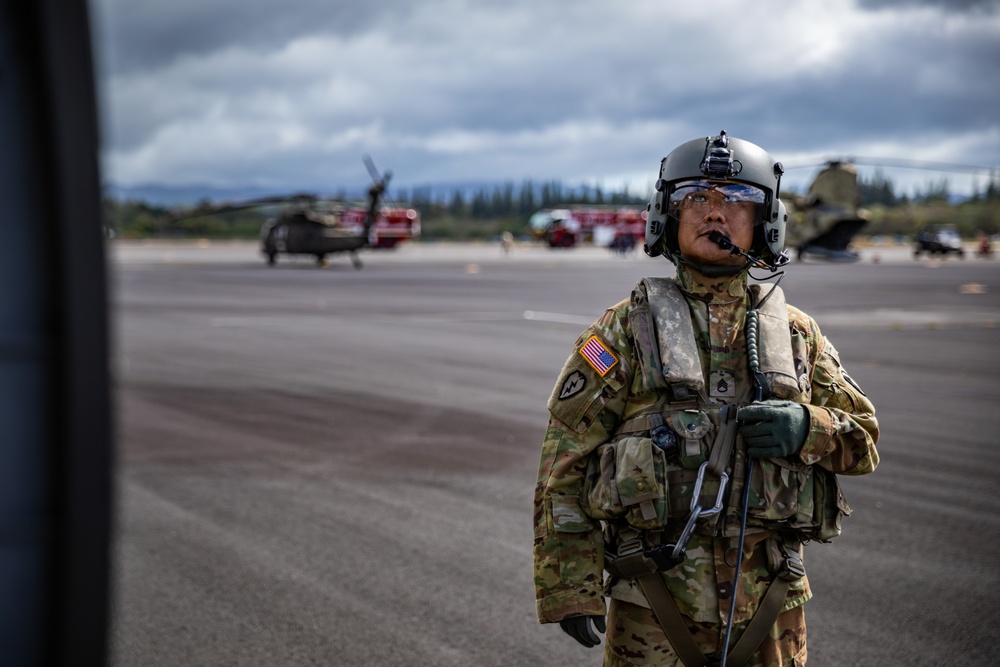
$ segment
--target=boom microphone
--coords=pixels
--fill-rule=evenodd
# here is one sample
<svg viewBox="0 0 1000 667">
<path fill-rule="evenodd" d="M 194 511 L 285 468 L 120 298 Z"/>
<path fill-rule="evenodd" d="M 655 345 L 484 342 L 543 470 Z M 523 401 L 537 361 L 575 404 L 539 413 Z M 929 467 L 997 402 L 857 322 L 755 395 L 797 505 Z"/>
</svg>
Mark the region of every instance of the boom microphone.
<svg viewBox="0 0 1000 667">
<path fill-rule="evenodd" d="M 721 233 L 713 229 L 708 236 L 710 240 L 718 245 L 722 250 L 730 250 L 732 254 L 745 254 L 741 249 L 734 245 L 730 239 Z"/>
<path fill-rule="evenodd" d="M 730 238 L 716 230 L 712 230 L 708 235 L 709 240 L 713 242 L 724 250 L 728 250 L 730 255 L 738 255 L 747 259 L 754 267 L 767 269 L 771 271 L 776 271 L 781 266 L 788 262 L 788 257 L 783 251 L 775 263 L 769 263 L 760 258 L 750 254 L 747 251 L 733 243 Z"/>
</svg>

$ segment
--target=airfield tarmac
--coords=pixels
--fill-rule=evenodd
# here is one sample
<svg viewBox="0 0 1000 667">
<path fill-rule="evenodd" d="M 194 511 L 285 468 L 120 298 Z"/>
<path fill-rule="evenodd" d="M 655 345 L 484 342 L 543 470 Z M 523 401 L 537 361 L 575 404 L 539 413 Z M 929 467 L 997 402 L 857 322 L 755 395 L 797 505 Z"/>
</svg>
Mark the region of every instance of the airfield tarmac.
<svg viewBox="0 0 1000 667">
<path fill-rule="evenodd" d="M 366 268 L 355 271 L 343 255 L 319 269 L 311 259 L 282 259 L 270 269 L 252 243 L 152 243 L 113 241 L 110 248 L 116 417 L 118 423 L 117 504 L 111 649 L 113 665 L 599 665 L 600 649 L 585 650 L 553 625 L 540 626 L 535 619 L 531 566 L 531 501 L 549 393 L 577 335 L 645 275 L 672 274 L 669 263 L 644 257 L 620 258 L 595 247 L 561 251 L 521 245 L 506 257 L 496 245 L 423 244 L 361 254 Z M 878 409 L 882 464 L 871 476 L 842 479 L 853 512 L 837 541 L 808 546 L 805 562 L 816 598 L 806 605 L 811 665 L 996 665 L 1000 534 L 1000 382 L 1000 260 L 913 260 L 908 248 L 867 248 L 858 264 L 791 263 L 782 285 L 790 302 L 813 315 Z"/>
</svg>

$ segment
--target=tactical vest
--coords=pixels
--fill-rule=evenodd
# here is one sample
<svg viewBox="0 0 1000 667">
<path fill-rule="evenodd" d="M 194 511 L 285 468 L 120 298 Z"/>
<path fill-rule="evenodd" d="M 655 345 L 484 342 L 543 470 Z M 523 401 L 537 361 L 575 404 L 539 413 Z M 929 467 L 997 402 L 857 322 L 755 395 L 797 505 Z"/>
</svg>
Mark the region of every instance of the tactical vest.
<svg viewBox="0 0 1000 667">
<path fill-rule="evenodd" d="M 721 537 L 738 537 L 741 500 L 746 481 L 747 453 L 734 428 L 720 429 L 720 403 L 711 401 L 707 393 L 690 308 L 675 282 L 667 278 L 644 278 L 632 293 L 629 321 L 643 384 L 660 392 L 662 399 L 652 408 L 623 422 L 610 442 L 600 446 L 590 457 L 580 504 L 585 514 L 613 525 L 676 536 L 691 515 L 696 487 L 700 490 L 696 503 L 705 508 L 722 505 L 720 512 L 697 524 L 697 533 Z M 747 523 L 749 531 L 778 530 L 800 538 L 827 541 L 840 533 L 841 515 L 849 513 L 834 474 L 795 458 L 759 459 L 751 477 Z M 772 398 L 794 400 L 804 394 L 795 372 L 787 306 L 780 287 L 751 285 L 751 307 L 771 292 L 759 310 L 758 341 L 759 368 L 770 384 Z M 730 484 L 720 492 L 720 477 L 699 472 L 714 450 L 727 446 L 724 464 Z M 733 403 L 744 406 L 752 397 L 739 395 Z"/>
</svg>

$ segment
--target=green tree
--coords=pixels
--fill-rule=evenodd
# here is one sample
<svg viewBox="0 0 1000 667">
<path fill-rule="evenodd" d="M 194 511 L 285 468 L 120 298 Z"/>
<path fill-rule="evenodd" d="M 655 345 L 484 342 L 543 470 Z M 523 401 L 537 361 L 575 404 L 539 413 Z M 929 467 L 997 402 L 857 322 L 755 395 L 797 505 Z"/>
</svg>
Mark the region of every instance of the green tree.
<svg viewBox="0 0 1000 667">
<path fill-rule="evenodd" d="M 881 170 L 877 170 L 870 179 L 862 178 L 858 178 L 859 197 L 862 206 L 870 206 L 875 204 L 879 204 L 887 206 L 895 206 L 898 202 L 891 180 L 884 176 Z"/>
<path fill-rule="evenodd" d="M 452 198 L 448 208 L 448 213 L 453 216 L 462 216 L 467 214 L 467 208 L 465 200 L 461 190 L 457 189 L 453 192 Z"/>
<path fill-rule="evenodd" d="M 517 212 L 520 217 L 526 218 L 536 211 L 538 206 L 535 196 L 533 181 L 527 180 L 523 182 L 519 192 L 518 201 L 518 207 Z"/>
</svg>

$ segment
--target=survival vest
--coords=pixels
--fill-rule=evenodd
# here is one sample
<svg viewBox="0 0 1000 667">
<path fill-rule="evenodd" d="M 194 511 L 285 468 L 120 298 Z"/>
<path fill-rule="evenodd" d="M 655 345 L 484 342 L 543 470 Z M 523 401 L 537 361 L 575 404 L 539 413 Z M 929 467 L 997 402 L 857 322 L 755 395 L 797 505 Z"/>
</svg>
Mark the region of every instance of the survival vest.
<svg viewBox="0 0 1000 667">
<path fill-rule="evenodd" d="M 734 425 L 725 429 L 720 422 L 721 405 L 708 399 L 690 308 L 676 283 L 670 278 L 644 278 L 632 292 L 629 322 L 644 383 L 663 394 L 656 406 L 622 423 L 611 441 L 600 446 L 591 456 L 579 505 L 588 516 L 618 526 L 675 535 L 686 526 L 697 490 L 699 507 L 719 510 L 696 525 L 697 533 L 722 537 L 738 537 L 742 494 L 746 482 L 747 453 Z M 841 516 L 850 513 L 834 474 L 795 458 L 759 459 L 749 482 L 748 531 L 777 530 L 804 540 L 827 541 L 840 534 Z M 751 305 L 759 304 L 770 293 L 758 311 L 758 367 L 769 382 L 772 397 L 794 401 L 804 393 L 796 373 L 792 347 L 787 306 L 781 289 L 773 286 L 750 285 Z M 720 477 L 702 472 L 713 451 L 728 479 L 728 488 L 720 488 Z M 736 397 L 735 405 L 750 403 L 749 395 Z"/>
</svg>

